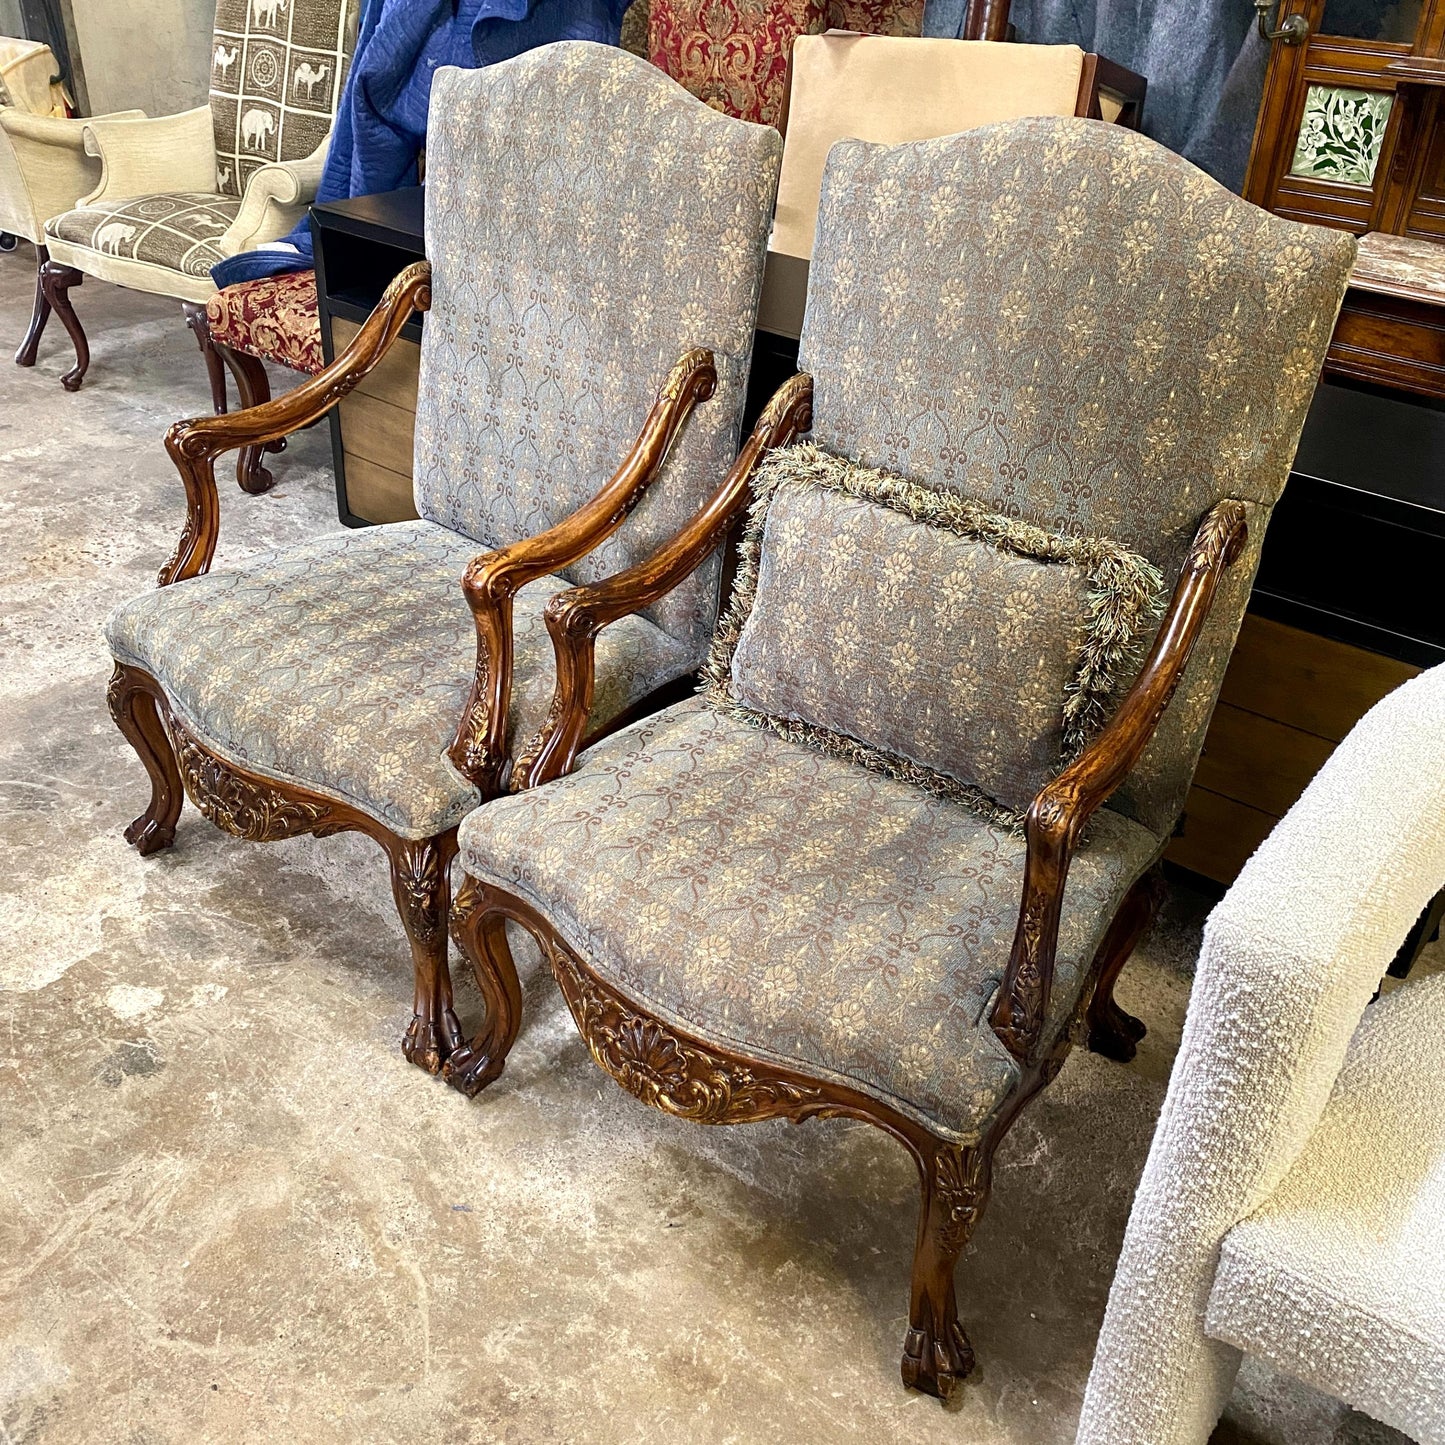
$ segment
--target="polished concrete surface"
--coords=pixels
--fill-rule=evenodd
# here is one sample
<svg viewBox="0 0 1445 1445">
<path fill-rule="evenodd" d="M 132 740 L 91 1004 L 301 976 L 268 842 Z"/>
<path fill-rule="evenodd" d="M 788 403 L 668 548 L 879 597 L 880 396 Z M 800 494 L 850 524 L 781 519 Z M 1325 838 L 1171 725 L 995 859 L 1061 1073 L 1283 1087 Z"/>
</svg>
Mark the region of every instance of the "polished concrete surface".
<svg viewBox="0 0 1445 1445">
<path fill-rule="evenodd" d="M 958 1296 L 980 1363 L 956 1409 L 904 1391 L 897 1377 L 917 1195 L 912 1166 L 898 1147 L 868 1127 L 840 1122 L 702 1130 L 644 1110 L 593 1068 L 548 977 L 529 976 L 525 1030 L 500 1083 L 471 1103 L 404 1063 L 397 1046 L 409 1013 L 408 963 L 378 851 L 358 837 L 253 846 L 223 837 L 187 808 L 173 850 L 143 861 L 119 837 L 147 796 L 143 771 L 108 719 L 102 622 L 110 606 L 151 585 L 183 519 L 182 489 L 160 443 L 167 423 L 208 406 L 202 366 L 176 305 L 89 282 L 75 295 L 95 356 L 84 390 L 67 396 L 56 381 L 70 361 L 64 332 L 54 323 L 32 372 L 0 361 L 0 1080 L 0 1445 L 268 1441 L 748 1442 L 941 1441 L 1054 1445 L 1070 1442 L 1116 1252 L 1179 1035 L 1205 901 L 1183 890 L 1123 977 L 1119 995 L 1152 1029 L 1131 1067 L 1077 1054 L 1001 1149 L 992 1205 L 958 1271 Z M 254 499 L 223 480 L 222 565 L 336 527 L 327 435 L 315 429 L 275 461 L 277 491 Z M 1248 1369 L 1220 1440 L 1314 1445 L 1399 1439 L 1299 1386 Z M 31 252 L 0 256 L 0 342 L 16 345 L 30 304 Z"/>
</svg>

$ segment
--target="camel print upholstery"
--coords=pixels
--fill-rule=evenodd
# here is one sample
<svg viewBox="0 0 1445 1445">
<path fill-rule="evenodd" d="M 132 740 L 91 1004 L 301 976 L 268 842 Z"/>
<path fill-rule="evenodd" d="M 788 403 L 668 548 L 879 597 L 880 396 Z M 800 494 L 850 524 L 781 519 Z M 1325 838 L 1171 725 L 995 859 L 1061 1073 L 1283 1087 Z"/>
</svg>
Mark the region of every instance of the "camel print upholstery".
<svg viewBox="0 0 1445 1445">
<path fill-rule="evenodd" d="M 219 0 L 212 49 L 210 102 L 214 127 L 218 191 L 240 197 L 249 174 L 267 161 L 297 161 L 313 153 L 328 136 L 347 70 L 354 19 L 345 0 Z"/>
<path fill-rule="evenodd" d="M 224 257 L 215 243 L 232 225 L 240 206 L 240 198 L 201 194 L 155 194 L 108 206 L 71 210 L 53 222 L 53 235 L 111 257 L 132 260 L 207 279 L 211 267 Z"/>
</svg>

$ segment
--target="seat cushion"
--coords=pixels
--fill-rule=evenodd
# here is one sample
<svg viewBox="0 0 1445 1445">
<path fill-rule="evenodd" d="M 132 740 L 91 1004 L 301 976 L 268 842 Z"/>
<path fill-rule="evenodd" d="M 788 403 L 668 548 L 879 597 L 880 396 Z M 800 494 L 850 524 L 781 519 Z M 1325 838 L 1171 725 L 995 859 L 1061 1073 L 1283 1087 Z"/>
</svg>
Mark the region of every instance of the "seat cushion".
<svg viewBox="0 0 1445 1445">
<path fill-rule="evenodd" d="M 1024 843 L 961 805 L 738 721 L 691 699 L 614 735 L 585 753 L 574 773 L 545 787 L 508 797 L 470 814 L 459 832 L 466 871 L 523 897 L 550 919 L 571 947 L 633 1004 L 705 1039 L 859 1089 L 951 1138 L 974 1141 L 1017 1078 L 1016 1066 L 989 1028 L 985 1015 L 1009 956 L 1021 896 Z M 1124 893 L 1160 851 L 1161 842 L 1121 816 L 1101 811 L 1069 877 L 1052 1008 L 1056 1024 L 1072 1011 L 1100 937 Z"/>
<path fill-rule="evenodd" d="M 105 279 L 117 279 L 135 266 L 146 266 L 200 280 L 210 289 L 209 272 L 224 256 L 215 243 L 234 223 L 241 203 L 239 197 L 200 193 L 165 193 L 132 198 L 100 206 L 76 208 L 46 221 L 46 235 L 70 248 L 93 253 L 98 264 L 82 267 Z"/>
<path fill-rule="evenodd" d="M 1256 1355 L 1422 1441 L 1445 1441 L 1445 1092 L 1439 1084 L 1445 1057 L 1445 975 L 1416 978 L 1366 1009 L 1321 1122 L 1283 1182 L 1265 1204 L 1226 1235 L 1205 1321 L 1208 1334 Z"/>
<path fill-rule="evenodd" d="M 240 283 L 218 291 L 207 303 L 207 322 L 213 340 L 230 348 L 312 376 L 325 367 L 314 271 L 304 271 Z"/>
<path fill-rule="evenodd" d="M 227 760 L 354 805 L 403 837 L 431 837 L 457 824 L 478 797 L 445 757 L 467 697 L 476 655 L 475 628 L 459 584 L 467 562 L 479 551 L 472 540 L 425 521 L 342 532 L 252 560 L 242 570 L 214 573 L 143 594 L 114 611 L 106 635 L 117 661 L 144 669 L 160 681 L 182 721 Z M 696 666 L 697 659 L 645 620 L 629 619 L 600 634 L 594 719 L 600 724 Z M 567 583 L 544 577 L 521 591 L 515 603 L 515 672 L 509 738 L 525 742 L 547 715 L 553 692 L 553 656 L 541 609 Z"/>
</svg>

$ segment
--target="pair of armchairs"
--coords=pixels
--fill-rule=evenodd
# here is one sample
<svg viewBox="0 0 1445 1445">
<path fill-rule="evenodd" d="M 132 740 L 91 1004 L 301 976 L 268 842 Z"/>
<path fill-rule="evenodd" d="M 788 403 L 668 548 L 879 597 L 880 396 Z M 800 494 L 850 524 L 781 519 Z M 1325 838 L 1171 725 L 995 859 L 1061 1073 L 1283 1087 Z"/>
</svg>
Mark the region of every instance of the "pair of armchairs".
<svg viewBox="0 0 1445 1445">
<path fill-rule="evenodd" d="M 404 272 L 343 356 L 288 397 L 237 415 L 177 423 L 166 442 L 187 484 L 188 522 L 159 587 L 111 617 L 112 714 L 151 774 L 152 801 L 126 835 L 144 853 L 173 843 L 184 789 L 208 818 L 245 839 L 360 829 L 383 846 L 413 955 L 414 1001 L 405 1054 L 470 1095 L 498 1078 L 521 1021 L 521 992 L 504 930 L 515 919 L 536 936 L 593 1056 L 625 1089 L 666 1112 L 707 1124 L 849 1115 L 878 1124 L 914 1155 L 923 1185 L 903 1379 L 946 1397 L 973 1363 L 955 1306 L 953 1269 L 986 1202 L 992 1153 L 1020 1109 L 1057 1071 L 1077 1034 L 1123 1057 L 1143 1029 L 1113 1005 L 1113 981 L 1151 913 L 1151 871 L 1181 806 L 1353 259 L 1353 240 L 1267 216 L 1141 137 L 1089 121 L 1032 119 L 894 148 L 844 141 L 828 161 L 802 352 L 807 369 L 775 394 L 739 453 L 738 430 L 779 148 L 776 132 L 715 114 L 623 51 L 568 43 L 474 73 L 442 73 L 433 92 L 425 265 Z M 413 308 L 426 309 L 416 452 L 418 521 L 322 538 L 232 573 L 209 572 L 219 519 L 213 460 L 318 417 L 373 366 Z M 469 1038 L 453 1012 L 446 940 L 448 906 L 455 938 L 476 972 L 486 1012 Z M 731 610 L 716 628 L 721 549 L 758 483 Z M 677 699 L 706 660 L 707 696 Z M 647 390 L 673 367 L 649 413 Z"/>
<path fill-rule="evenodd" d="M 135 111 L 77 121 L 0 114 L 14 164 L 32 194 L 25 234 L 38 245 L 40 262 L 35 319 L 17 362 L 33 365 L 41 329 L 53 309 L 74 343 L 76 362 L 60 379 L 68 391 L 80 388 L 90 362 L 89 344 L 69 294 L 87 276 L 179 300 L 205 357 L 216 412 L 226 410 L 223 358 L 208 344 L 204 304 L 215 292 L 209 269 L 224 257 L 259 246 L 288 232 L 314 197 L 355 36 L 360 0 L 217 0 L 209 102 L 189 112 L 153 119 Z"/>
<path fill-rule="evenodd" d="M 1203 1445 L 1215 1428 L 1244 1353 L 1330 1394 L 1425 1445 L 1445 1443 L 1445 1098 L 1438 1065 L 1445 1052 L 1445 976 L 1420 972 L 1372 1003 L 1387 965 L 1445 875 L 1445 666 L 1406 682 L 1362 719 L 1248 864 L 1208 922 L 1178 1059 L 1130 1221 L 1085 1400 L 1079 1445 Z"/>
</svg>

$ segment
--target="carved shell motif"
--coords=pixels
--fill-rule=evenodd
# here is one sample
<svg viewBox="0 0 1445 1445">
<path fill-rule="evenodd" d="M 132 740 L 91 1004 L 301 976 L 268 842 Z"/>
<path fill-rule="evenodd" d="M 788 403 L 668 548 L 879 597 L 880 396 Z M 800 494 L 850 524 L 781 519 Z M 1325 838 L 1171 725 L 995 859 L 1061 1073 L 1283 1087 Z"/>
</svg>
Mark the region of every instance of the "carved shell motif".
<svg viewBox="0 0 1445 1445">
<path fill-rule="evenodd" d="M 799 1120 L 837 1112 L 820 1089 L 771 1076 L 682 1040 L 658 1020 L 634 1012 L 592 978 L 557 940 L 545 938 L 542 946 L 580 1031 L 595 1061 L 623 1088 L 643 1102 L 675 1116 L 706 1124 L 741 1123 L 782 1116 Z"/>
<path fill-rule="evenodd" d="M 330 818 L 331 807 L 285 794 L 280 789 L 238 773 L 210 752 L 174 718 L 169 718 L 169 726 L 185 790 L 201 814 L 224 831 L 249 841 L 273 841 L 312 831 Z"/>
</svg>

